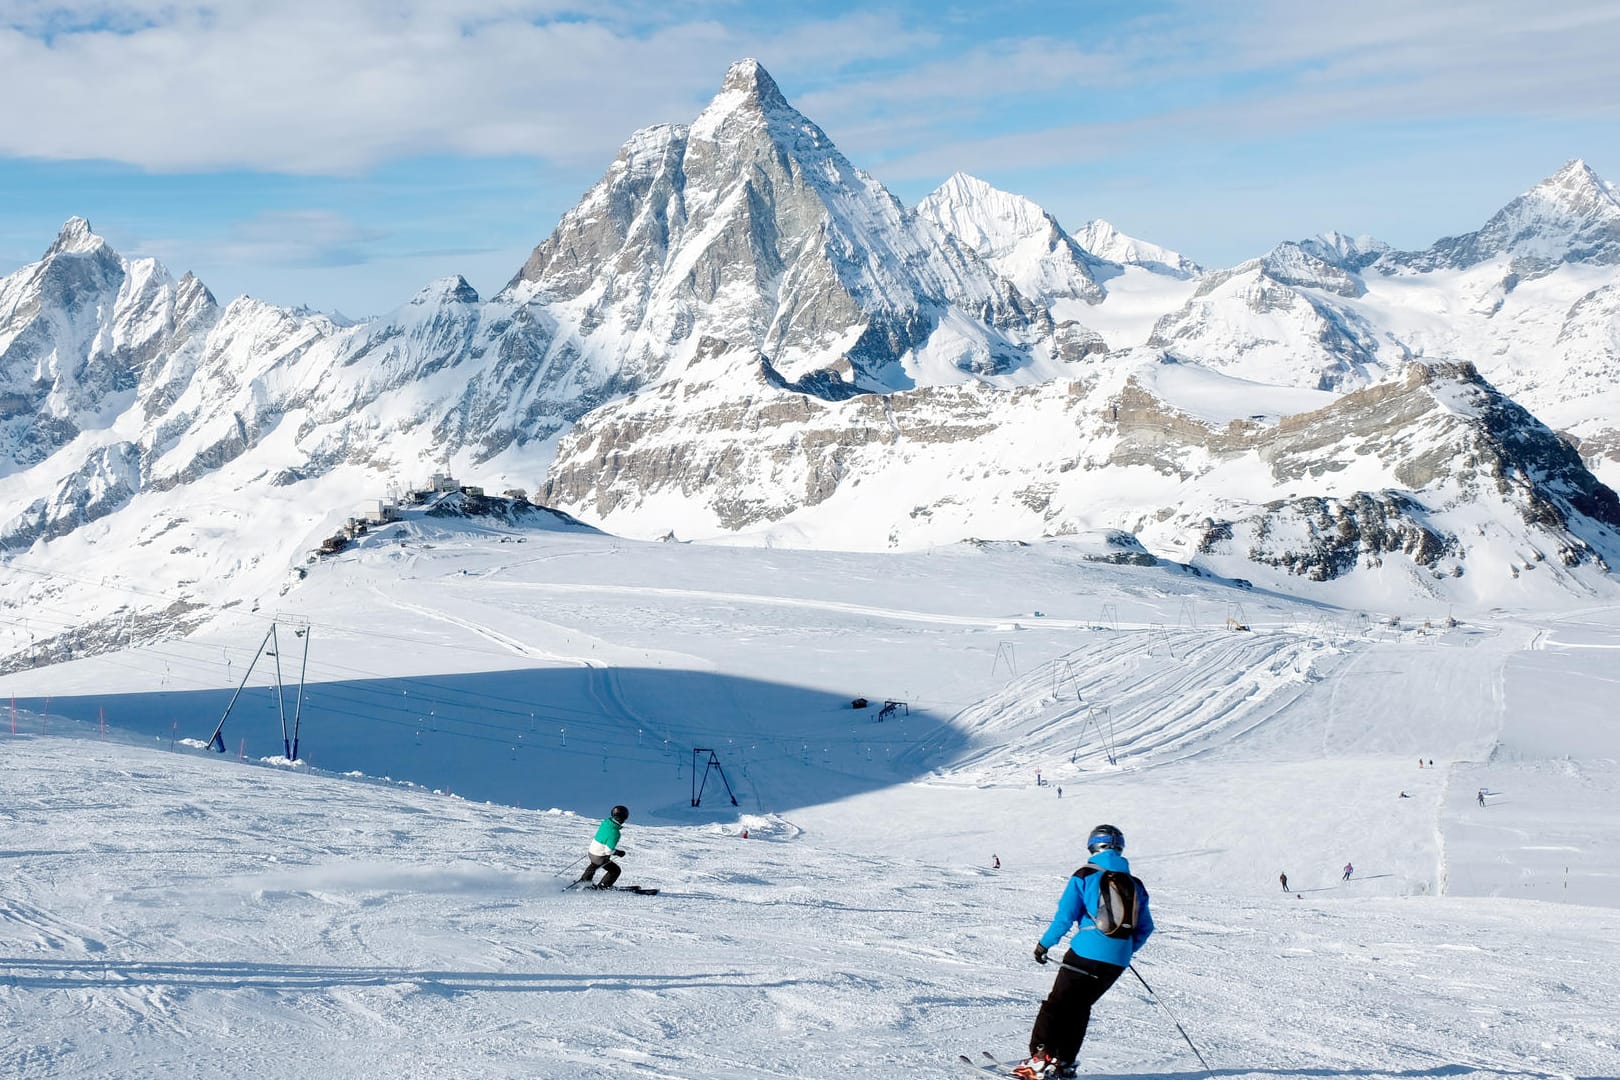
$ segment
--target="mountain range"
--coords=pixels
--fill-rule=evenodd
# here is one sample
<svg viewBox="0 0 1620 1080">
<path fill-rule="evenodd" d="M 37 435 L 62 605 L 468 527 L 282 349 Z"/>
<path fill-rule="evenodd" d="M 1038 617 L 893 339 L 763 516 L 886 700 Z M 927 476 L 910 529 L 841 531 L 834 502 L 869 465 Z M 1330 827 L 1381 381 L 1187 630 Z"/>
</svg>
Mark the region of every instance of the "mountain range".
<svg viewBox="0 0 1620 1080">
<path fill-rule="evenodd" d="M 1495 604 L 1612 590 L 1619 538 L 1620 428 L 1620 192 L 1577 159 L 1507 204 L 1478 230 L 1412 253 L 1337 233 L 1286 243 L 1235 267 L 1211 269 L 1096 220 L 1070 232 L 1037 204 L 960 173 L 911 208 L 847 159 L 751 59 L 731 66 L 715 98 L 692 123 L 641 130 L 500 291 L 486 300 L 459 276 L 437 280 L 389 314 L 358 322 L 241 297 L 223 306 L 197 278 L 116 254 L 82 219 L 70 219 L 39 261 L 0 279 L 0 545 L 14 565 L 67 571 L 104 561 L 110 545 L 165 596 L 243 600 L 285 588 L 287 571 L 367 499 L 443 472 L 494 490 L 524 487 L 545 503 L 620 535 L 885 550 L 982 539 L 1089 536 L 1205 572 L 1274 585 Z M 85 579 L 57 586 L 74 609 L 117 615 Z M 37 602 L 37 585 L 12 577 L 0 605 Z"/>
</svg>

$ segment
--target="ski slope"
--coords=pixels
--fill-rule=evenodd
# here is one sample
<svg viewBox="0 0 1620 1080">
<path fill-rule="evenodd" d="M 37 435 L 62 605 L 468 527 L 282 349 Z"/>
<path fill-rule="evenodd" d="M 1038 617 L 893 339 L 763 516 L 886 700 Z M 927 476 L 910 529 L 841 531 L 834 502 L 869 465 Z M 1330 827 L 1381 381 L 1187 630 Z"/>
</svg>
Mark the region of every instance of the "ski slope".
<svg viewBox="0 0 1620 1080">
<path fill-rule="evenodd" d="M 219 610 L 193 635 L 0 678 L 17 705 L 17 732 L 0 722 L 0 1076 L 31 1077 L 545 1077 L 748 1078 L 959 1074 L 956 1053 L 1017 1055 L 1053 972 L 1029 959 L 1090 826 L 1106 819 L 1126 830 L 1133 866 L 1151 888 L 1159 932 L 1137 959 L 1169 1014 L 1128 976 L 1100 1004 L 1081 1062 L 1087 1076 L 1200 1076 L 1171 1012 L 1220 1076 L 1620 1077 L 1620 739 L 1610 722 L 1620 611 L 1348 612 L 1158 567 L 1098 565 L 1073 544 L 967 545 L 902 557 L 710 547 L 416 522 L 375 537 L 279 594 Z M 662 887 L 659 897 L 564 892 L 598 818 L 614 801 L 630 804 L 625 881 Z M 289 719 L 300 709 L 302 762 L 281 759 L 280 710 L 263 658 L 222 729 L 229 754 L 201 749 L 274 617 Z M 715 752 L 739 805 L 710 777 L 692 807 L 694 746 Z M 851 698 L 907 703 L 882 723 Z M 295 698 L 304 641 L 310 684 Z"/>
</svg>

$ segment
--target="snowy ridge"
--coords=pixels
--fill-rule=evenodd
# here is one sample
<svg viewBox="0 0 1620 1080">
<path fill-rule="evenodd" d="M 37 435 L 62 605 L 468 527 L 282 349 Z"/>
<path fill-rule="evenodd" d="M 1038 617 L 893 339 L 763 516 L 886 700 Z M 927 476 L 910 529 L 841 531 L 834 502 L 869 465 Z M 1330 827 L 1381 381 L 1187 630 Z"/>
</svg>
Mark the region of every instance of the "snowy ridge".
<svg viewBox="0 0 1620 1080">
<path fill-rule="evenodd" d="M 224 576 L 251 592 L 271 590 L 363 500 L 448 472 L 492 490 L 535 490 L 590 521 L 631 533 L 894 550 L 983 536 L 1027 540 L 1123 529 L 1158 555 L 1251 579 L 1294 565 L 1293 588 L 1315 578 L 1327 534 L 1352 522 L 1374 524 L 1370 559 L 1336 559 L 1345 580 L 1373 571 L 1390 544 L 1423 567 L 1406 587 L 1429 590 L 1439 551 L 1494 555 L 1469 597 L 1525 587 L 1507 571 L 1569 556 L 1593 571 L 1612 561 L 1602 501 L 1564 463 L 1545 471 L 1545 424 L 1569 436 L 1587 466 L 1612 481 L 1620 468 L 1615 269 L 1603 254 L 1614 191 L 1577 162 L 1505 209 L 1469 248 L 1484 260 L 1428 269 L 1372 240 L 1332 234 L 1288 244 L 1234 269 L 1210 271 L 1095 222 L 1071 236 L 1039 206 L 959 173 L 913 213 L 846 158 L 753 61 L 740 62 L 695 122 L 641 131 L 500 294 L 486 300 L 456 275 L 432 283 L 391 313 L 356 325 L 243 297 L 221 307 L 197 279 L 117 255 L 82 219 L 71 219 L 40 261 L 0 281 L 0 545 L 15 553 L 38 543 L 59 566 L 83 565 L 107 545 L 141 554 L 158 582 L 178 586 Z M 1460 363 L 1529 411 L 1522 428 L 1489 424 L 1479 453 L 1531 487 L 1503 481 L 1486 510 L 1491 541 L 1463 543 L 1457 498 L 1433 484 L 1438 424 L 1420 410 L 1378 421 L 1376 465 L 1349 439 L 1322 439 L 1281 478 L 1263 432 L 1336 396 L 1402 384 L 1412 362 L 1457 371 Z M 88 591 L 72 600 L 90 617 L 111 617 L 118 604 Z M 1134 444 L 1111 433 L 1119 415 L 1151 417 Z M 1580 593 L 1602 585 L 1579 572 L 1541 576 Z M 1242 451 L 1219 428 L 1237 422 Z"/>
</svg>

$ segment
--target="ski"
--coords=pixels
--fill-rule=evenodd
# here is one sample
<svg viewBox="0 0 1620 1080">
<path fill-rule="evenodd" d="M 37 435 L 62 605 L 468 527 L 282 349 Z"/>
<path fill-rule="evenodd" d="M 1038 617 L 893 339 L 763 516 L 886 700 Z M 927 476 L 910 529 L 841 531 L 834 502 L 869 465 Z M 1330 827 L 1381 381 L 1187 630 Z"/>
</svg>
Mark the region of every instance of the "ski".
<svg viewBox="0 0 1620 1080">
<path fill-rule="evenodd" d="M 564 887 L 564 891 L 570 891 L 582 886 L 581 891 L 618 891 L 650 896 L 659 894 L 660 889 L 636 885 L 616 886 L 607 886 L 589 885 L 576 881 Z"/>
<path fill-rule="evenodd" d="M 982 1062 L 976 1061 L 964 1054 L 958 1056 L 958 1061 L 963 1065 L 981 1075 L 986 1075 L 1003 1077 L 1012 1076 L 1011 1068 L 987 1052 L 981 1052 L 986 1060 Z"/>
</svg>

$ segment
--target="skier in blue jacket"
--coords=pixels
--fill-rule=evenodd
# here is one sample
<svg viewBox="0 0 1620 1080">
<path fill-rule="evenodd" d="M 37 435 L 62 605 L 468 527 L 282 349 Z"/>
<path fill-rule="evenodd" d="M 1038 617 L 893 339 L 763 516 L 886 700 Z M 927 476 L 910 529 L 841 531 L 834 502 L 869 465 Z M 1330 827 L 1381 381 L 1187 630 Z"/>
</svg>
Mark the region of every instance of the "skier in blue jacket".
<svg viewBox="0 0 1620 1080">
<path fill-rule="evenodd" d="M 1134 917 L 1128 930 L 1122 927 L 1118 938 L 1104 933 L 1095 920 L 1102 905 L 1104 870 L 1130 876 L 1129 864 L 1123 855 L 1124 836 L 1115 825 L 1097 825 L 1088 838 L 1089 861 L 1068 880 L 1054 918 L 1034 950 L 1035 961 L 1045 965 L 1048 954 L 1074 927 L 1078 926 L 1053 985 L 1037 1015 L 1030 1038 L 1030 1057 L 1013 1071 L 1026 1080 L 1076 1076 L 1075 1061 L 1086 1034 L 1093 1005 L 1119 977 L 1154 930 L 1146 888 L 1132 876 L 1126 886 L 1134 890 Z"/>
</svg>

